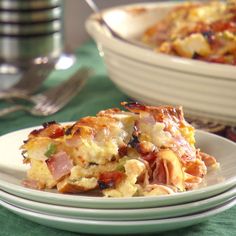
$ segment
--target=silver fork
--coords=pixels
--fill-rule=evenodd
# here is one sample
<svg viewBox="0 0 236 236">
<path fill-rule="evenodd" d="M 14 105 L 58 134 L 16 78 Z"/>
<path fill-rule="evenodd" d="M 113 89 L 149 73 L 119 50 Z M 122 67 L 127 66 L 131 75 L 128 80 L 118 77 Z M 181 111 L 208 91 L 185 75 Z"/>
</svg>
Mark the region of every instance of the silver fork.
<svg viewBox="0 0 236 236">
<path fill-rule="evenodd" d="M 0 90 L 0 99 L 7 99 L 30 94 L 36 91 L 41 85 L 43 81 L 47 78 L 49 74 L 52 70 L 54 66 L 54 64 L 50 63 L 44 63 L 40 64 L 32 64 L 29 68 L 29 69 L 24 72 L 21 79 L 16 84 L 9 88 L 8 89 Z"/>
<path fill-rule="evenodd" d="M 28 112 L 33 115 L 38 116 L 46 116 L 51 115 L 55 113 L 63 107 L 80 91 L 91 74 L 91 70 L 87 68 L 82 68 L 77 71 L 71 78 L 64 82 L 63 82 L 55 87 L 49 89 L 44 92 L 31 96 L 24 96 L 24 99 L 26 99 L 34 104 L 33 106 L 20 105 L 16 105 L 0 110 L 0 118 L 8 114 L 18 111 L 24 111 Z"/>
</svg>

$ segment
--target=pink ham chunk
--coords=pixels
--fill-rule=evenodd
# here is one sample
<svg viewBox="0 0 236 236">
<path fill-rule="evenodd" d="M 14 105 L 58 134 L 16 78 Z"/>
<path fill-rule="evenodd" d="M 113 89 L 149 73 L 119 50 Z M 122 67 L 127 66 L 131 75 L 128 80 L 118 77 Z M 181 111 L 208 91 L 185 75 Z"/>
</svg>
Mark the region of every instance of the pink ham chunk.
<svg viewBox="0 0 236 236">
<path fill-rule="evenodd" d="M 73 166 L 72 160 L 71 160 L 66 152 L 62 151 L 60 151 L 54 155 L 46 161 L 48 167 L 54 179 L 57 180 L 61 179 L 64 176 L 70 173 L 71 169 Z"/>
<path fill-rule="evenodd" d="M 44 184 L 38 181 L 30 179 L 26 179 L 22 181 L 22 185 L 28 188 L 34 189 L 38 189 L 41 190 L 45 188 Z"/>
</svg>

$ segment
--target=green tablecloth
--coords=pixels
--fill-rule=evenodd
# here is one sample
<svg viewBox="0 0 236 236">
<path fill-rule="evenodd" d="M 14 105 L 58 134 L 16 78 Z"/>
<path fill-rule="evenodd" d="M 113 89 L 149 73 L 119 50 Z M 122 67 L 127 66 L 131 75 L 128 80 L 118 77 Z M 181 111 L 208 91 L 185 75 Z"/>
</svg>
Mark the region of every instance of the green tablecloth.
<svg viewBox="0 0 236 236">
<path fill-rule="evenodd" d="M 39 125 L 43 122 L 51 120 L 55 120 L 59 122 L 64 121 L 73 121 L 83 116 L 96 114 L 97 111 L 111 107 L 117 107 L 121 101 L 126 101 L 127 97 L 118 90 L 108 78 L 104 65 L 93 42 L 89 42 L 77 50 L 76 55 L 78 58 L 78 63 L 68 72 L 54 72 L 45 83 L 44 87 L 48 87 L 59 82 L 69 76 L 75 68 L 82 65 L 92 67 L 96 72 L 79 95 L 65 108 L 56 114 L 50 117 L 44 118 L 33 117 L 27 114 L 22 113 L 18 113 L 6 119 L 0 118 L 0 136 L 11 131 L 28 127 Z M 75 233 L 63 231 L 43 226 L 24 219 L 10 212 L 2 207 L 0 207 L 0 223 L 1 227 L 0 232 L 0 236 L 40 236 L 44 235 L 57 236 L 65 236 L 80 235 Z M 204 223 L 190 227 L 160 234 L 164 236 L 175 236 L 173 235 L 190 236 L 200 235 L 203 236 L 216 236 L 220 235 L 231 236 L 236 236 L 236 207 L 231 209 L 213 217 Z M 4 158 L 4 153 L 1 154 L 0 158 Z"/>
</svg>

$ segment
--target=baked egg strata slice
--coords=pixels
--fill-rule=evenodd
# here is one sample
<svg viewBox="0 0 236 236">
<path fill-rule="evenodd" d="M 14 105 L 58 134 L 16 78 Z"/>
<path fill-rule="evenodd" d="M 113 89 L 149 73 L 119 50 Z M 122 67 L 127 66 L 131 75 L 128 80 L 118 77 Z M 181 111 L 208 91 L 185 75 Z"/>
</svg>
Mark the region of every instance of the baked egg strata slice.
<svg viewBox="0 0 236 236">
<path fill-rule="evenodd" d="M 117 108 L 101 111 L 95 116 L 85 117 L 70 125 L 64 125 L 53 122 L 44 123 L 43 127 L 31 132 L 21 148 L 25 163 L 30 165 L 27 174 L 27 179 L 23 181 L 25 186 L 38 189 L 50 189 L 55 188 L 62 193 L 77 193 L 97 190 L 106 197 L 126 197 L 171 194 L 196 188 L 203 180 L 207 172 L 208 167 L 219 167 L 215 158 L 202 152 L 195 147 L 194 128 L 184 120 L 182 107 L 162 106 L 146 106 L 136 103 L 130 103 L 122 102 L 127 111 L 123 111 Z"/>
</svg>

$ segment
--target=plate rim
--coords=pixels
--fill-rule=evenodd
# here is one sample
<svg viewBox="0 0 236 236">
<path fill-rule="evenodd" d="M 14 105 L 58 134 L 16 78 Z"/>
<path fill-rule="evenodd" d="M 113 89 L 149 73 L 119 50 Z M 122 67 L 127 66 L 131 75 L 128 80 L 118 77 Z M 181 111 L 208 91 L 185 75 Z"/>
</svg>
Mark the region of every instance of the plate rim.
<svg viewBox="0 0 236 236">
<path fill-rule="evenodd" d="M 151 220 L 139 221 L 107 221 L 85 220 L 80 219 L 66 218 L 58 216 L 52 216 L 31 211 L 27 211 L 23 209 L 19 208 L 0 200 L 1 205 L 14 213 L 34 222 L 56 228 L 71 231 L 83 233 L 94 233 L 94 232 L 98 233 L 109 234 L 112 232 L 114 235 L 114 227 L 117 229 L 116 234 L 120 234 L 122 232 L 127 234 L 130 233 L 135 233 L 158 232 L 185 227 L 191 225 L 199 223 L 208 218 L 214 215 L 218 214 L 231 208 L 236 205 L 236 197 L 234 199 L 222 205 L 211 210 L 198 213 L 187 216 L 171 218 L 167 219 Z M 121 232 L 117 230 L 121 228 Z"/>
<path fill-rule="evenodd" d="M 65 206 L 61 206 L 39 202 L 34 201 L 16 196 L 0 190 L 0 199 L 8 203 L 27 210 L 31 210 L 36 211 L 41 213 L 52 214 L 54 215 L 59 214 L 65 217 L 72 217 L 84 219 L 91 219 L 98 218 L 102 220 L 106 219 L 113 220 L 120 220 L 121 218 L 126 220 L 130 220 L 130 216 L 132 220 L 142 220 L 159 219 L 164 212 L 164 218 L 170 218 L 193 214 L 211 209 L 220 205 L 236 196 L 236 187 L 233 188 L 210 198 L 193 202 L 170 206 L 165 206 L 149 208 L 123 209 L 98 209 L 71 207 Z M 185 211 L 183 214 L 183 207 Z M 197 210 L 198 207 L 201 210 Z M 158 216 L 155 215 L 158 214 Z"/>
</svg>

